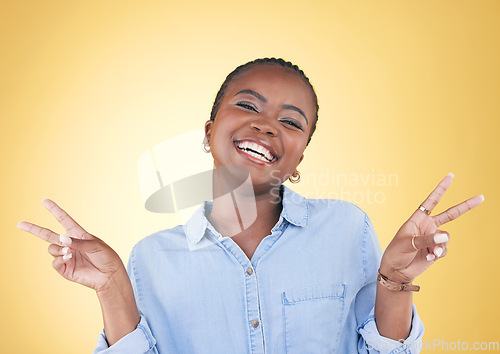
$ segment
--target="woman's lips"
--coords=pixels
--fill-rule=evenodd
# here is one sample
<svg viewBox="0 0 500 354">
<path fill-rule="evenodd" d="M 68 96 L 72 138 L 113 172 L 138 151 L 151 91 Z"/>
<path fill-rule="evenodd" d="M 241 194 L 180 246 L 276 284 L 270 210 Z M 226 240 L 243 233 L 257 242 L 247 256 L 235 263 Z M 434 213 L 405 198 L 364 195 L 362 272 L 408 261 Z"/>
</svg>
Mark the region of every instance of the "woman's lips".
<svg viewBox="0 0 500 354">
<path fill-rule="evenodd" d="M 237 142 L 235 141 L 233 145 L 239 154 L 251 161 L 261 165 L 270 165 L 274 163 L 277 159 L 275 156 L 272 161 L 268 161 L 262 156 L 256 153 L 250 151 L 246 151 L 241 149 L 237 147 Z"/>
<path fill-rule="evenodd" d="M 263 156 L 265 161 L 270 162 L 277 159 L 277 155 L 273 147 L 267 142 L 252 137 L 249 137 L 236 140 L 234 142 L 240 150 L 241 150 L 253 153 L 257 153 L 257 157 Z"/>
</svg>

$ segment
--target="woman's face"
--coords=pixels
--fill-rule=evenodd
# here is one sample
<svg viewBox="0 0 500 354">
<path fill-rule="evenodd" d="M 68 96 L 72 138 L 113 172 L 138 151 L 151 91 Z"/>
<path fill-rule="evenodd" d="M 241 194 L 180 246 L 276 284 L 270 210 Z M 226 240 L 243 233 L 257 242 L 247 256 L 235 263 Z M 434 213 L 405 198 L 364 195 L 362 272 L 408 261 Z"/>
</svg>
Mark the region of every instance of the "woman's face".
<svg viewBox="0 0 500 354">
<path fill-rule="evenodd" d="M 256 65 L 235 78 L 228 87 L 215 119 L 206 122 L 205 129 L 216 167 L 223 166 L 233 166 L 242 167 L 250 173 L 255 192 L 259 189 L 265 190 L 278 186 L 292 174 L 302 160 L 315 116 L 315 106 L 307 84 L 294 72 L 276 65 Z"/>
</svg>

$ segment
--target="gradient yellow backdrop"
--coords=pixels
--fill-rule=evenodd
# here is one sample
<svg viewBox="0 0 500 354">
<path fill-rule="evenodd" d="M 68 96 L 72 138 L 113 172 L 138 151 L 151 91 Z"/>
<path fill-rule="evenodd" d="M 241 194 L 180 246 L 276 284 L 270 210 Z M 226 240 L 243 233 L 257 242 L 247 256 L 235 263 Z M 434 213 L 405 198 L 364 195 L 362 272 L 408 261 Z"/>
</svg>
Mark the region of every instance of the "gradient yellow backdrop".
<svg viewBox="0 0 500 354">
<path fill-rule="evenodd" d="M 320 121 L 300 168 L 305 180 L 292 188 L 309 197 L 334 197 L 340 190 L 369 214 L 384 249 L 400 226 L 441 179 L 450 171 L 457 176 L 436 211 L 441 211 L 469 197 L 484 193 L 485 203 L 444 228 L 453 236 L 448 255 L 417 279 L 423 290 L 413 297 L 426 327 L 425 341 L 500 342 L 498 297 L 499 285 L 498 187 L 500 95 L 500 1 L 465 1 L 210 1 L 2 1 L 0 5 L 0 30 L 2 53 L 0 57 L 1 176 L 2 216 L 0 222 L 1 237 L 2 321 L 0 348 L 1 353 L 87 353 L 93 350 L 102 325 L 100 307 L 92 290 L 64 280 L 52 269 L 46 243 L 14 227 L 23 219 L 62 233 L 63 229 L 39 201 L 45 197 L 55 200 L 90 232 L 106 240 L 126 262 L 133 244 L 149 234 L 178 224 L 177 216 L 148 213 L 142 205 L 136 171 L 137 158 L 147 149 L 171 137 L 202 127 L 209 114 L 215 94 L 226 75 L 237 65 L 258 57 L 277 56 L 290 60 L 302 67 L 316 88 L 320 105 Z M 397 184 L 315 183 L 311 177 L 328 175 L 397 176 Z M 368 192 L 378 193 L 378 201 L 368 200 Z"/>
</svg>

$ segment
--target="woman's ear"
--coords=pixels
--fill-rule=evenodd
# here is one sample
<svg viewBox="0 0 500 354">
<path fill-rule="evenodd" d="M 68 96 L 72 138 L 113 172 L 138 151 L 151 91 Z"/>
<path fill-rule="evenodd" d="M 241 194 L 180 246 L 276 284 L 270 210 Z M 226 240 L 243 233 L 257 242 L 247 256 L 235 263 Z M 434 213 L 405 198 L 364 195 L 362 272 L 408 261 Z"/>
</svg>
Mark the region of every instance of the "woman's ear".
<svg viewBox="0 0 500 354">
<path fill-rule="evenodd" d="M 299 164 L 300 164 L 304 157 L 304 154 L 302 154 L 297 165 L 297 168 Z"/>
<path fill-rule="evenodd" d="M 205 131 L 205 140 L 208 142 L 210 142 L 211 136 L 211 132 L 213 125 L 214 121 L 213 120 L 210 120 L 206 121 L 204 129 Z"/>
</svg>

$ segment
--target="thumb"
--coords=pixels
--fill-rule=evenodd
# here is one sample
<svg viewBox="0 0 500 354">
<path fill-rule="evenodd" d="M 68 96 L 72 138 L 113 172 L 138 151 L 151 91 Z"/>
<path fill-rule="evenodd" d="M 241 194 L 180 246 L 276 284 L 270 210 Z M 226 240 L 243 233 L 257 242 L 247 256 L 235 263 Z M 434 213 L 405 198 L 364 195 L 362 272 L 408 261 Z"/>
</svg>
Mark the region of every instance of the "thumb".
<svg viewBox="0 0 500 354">
<path fill-rule="evenodd" d="M 413 239 L 416 248 L 420 250 L 426 248 L 434 246 L 440 244 L 445 243 L 449 241 L 449 234 L 446 232 L 441 231 L 432 235 L 422 236 L 415 236 Z M 414 249 L 412 244 L 410 244 L 410 248 Z"/>
</svg>

